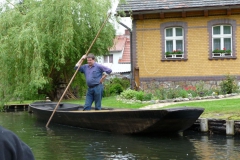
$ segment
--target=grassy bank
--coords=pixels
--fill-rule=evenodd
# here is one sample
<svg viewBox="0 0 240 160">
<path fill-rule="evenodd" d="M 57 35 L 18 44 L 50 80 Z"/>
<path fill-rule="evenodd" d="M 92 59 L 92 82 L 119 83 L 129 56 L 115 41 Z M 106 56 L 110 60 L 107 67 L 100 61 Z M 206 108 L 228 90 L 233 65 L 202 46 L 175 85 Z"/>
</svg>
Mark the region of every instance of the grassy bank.
<svg viewBox="0 0 240 160">
<path fill-rule="evenodd" d="M 104 97 L 102 100 L 102 106 L 104 107 L 119 108 L 123 108 L 136 109 L 149 105 L 149 104 L 136 103 L 128 104 L 124 103 L 120 101 L 117 101 L 115 96 L 111 96 L 113 97 Z M 62 100 L 62 102 L 74 103 L 75 104 L 80 104 L 84 105 L 85 101 L 85 99 L 78 99 L 76 100 Z M 29 100 L 27 101 L 21 101 L 23 102 L 17 101 L 12 101 L 5 104 L 11 105 L 9 104 L 30 104 L 34 102 L 35 100 Z M 36 101 L 40 101 L 38 100 L 36 100 Z M 94 102 L 93 105 L 94 107 Z"/>
<path fill-rule="evenodd" d="M 13 101 L 5 103 L 7 105 L 21 104 L 30 104 L 34 102 L 36 100 L 28 100 L 24 101 Z"/>
<path fill-rule="evenodd" d="M 104 97 L 102 100 L 102 106 L 104 107 L 119 108 L 123 108 L 136 109 L 149 105 L 149 104 L 136 103 L 128 104 L 124 103 L 120 101 L 117 101 L 115 96 L 111 96 L 113 97 Z M 66 100 L 63 102 L 67 102 L 77 104 L 84 104 L 85 100 L 83 99 L 79 100 Z M 94 107 L 94 102 L 93 105 Z"/>
<path fill-rule="evenodd" d="M 237 99 L 227 99 L 208 101 L 202 101 L 192 102 L 182 103 L 166 106 L 168 107 L 163 107 L 166 108 L 177 107 L 181 106 L 194 107 L 200 107 L 205 108 L 205 110 L 203 114 L 200 116 L 203 118 L 210 118 L 236 120 L 240 120 L 240 100 L 239 98 Z"/>
</svg>

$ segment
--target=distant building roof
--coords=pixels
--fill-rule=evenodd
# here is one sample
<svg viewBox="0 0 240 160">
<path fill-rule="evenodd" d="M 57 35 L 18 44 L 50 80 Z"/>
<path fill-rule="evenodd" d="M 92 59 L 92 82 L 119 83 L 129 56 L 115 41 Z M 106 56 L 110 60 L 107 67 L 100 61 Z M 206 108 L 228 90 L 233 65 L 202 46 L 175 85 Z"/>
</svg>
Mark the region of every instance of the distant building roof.
<svg viewBox="0 0 240 160">
<path fill-rule="evenodd" d="M 127 38 L 126 42 L 125 43 L 124 51 L 123 52 L 122 59 L 119 59 L 119 63 L 130 63 L 130 38 Z"/>
<path fill-rule="evenodd" d="M 112 52 L 117 51 L 115 52 L 119 51 L 122 51 L 124 48 L 126 41 L 127 38 L 126 37 L 122 35 L 117 35 L 119 36 L 116 36 L 114 40 L 114 44 L 113 47 L 110 48 L 110 51 L 114 51 Z"/>
<path fill-rule="evenodd" d="M 129 39 L 130 34 L 129 31 L 125 30 L 125 34 L 124 35 L 120 35 L 116 36 L 114 40 L 114 44 L 113 47 L 110 48 L 110 52 L 121 52 L 122 50 L 123 54 L 122 57 L 123 58 L 119 59 L 119 63 L 130 63 L 130 37 Z"/>
<path fill-rule="evenodd" d="M 204 7 L 220 7 L 229 6 L 240 5 L 240 0 L 126 0 L 126 3 L 124 4 L 119 4 L 117 10 L 118 11 L 126 11 L 139 12 L 143 12 L 155 10 L 166 10 L 177 9 L 196 8 L 200 8 L 204 9 Z"/>
</svg>

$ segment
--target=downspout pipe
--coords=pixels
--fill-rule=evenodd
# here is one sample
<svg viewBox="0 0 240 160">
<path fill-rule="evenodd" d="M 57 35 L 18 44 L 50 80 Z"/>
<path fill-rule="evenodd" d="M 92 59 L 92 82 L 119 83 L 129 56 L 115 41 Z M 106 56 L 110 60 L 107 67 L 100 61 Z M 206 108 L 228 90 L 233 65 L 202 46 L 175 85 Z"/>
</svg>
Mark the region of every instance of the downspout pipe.
<svg viewBox="0 0 240 160">
<path fill-rule="evenodd" d="M 133 71 L 134 70 L 133 67 L 133 51 L 132 47 L 133 49 L 132 44 L 133 44 L 132 41 L 132 31 L 129 27 L 118 20 L 118 18 L 116 18 L 117 22 L 124 27 L 130 32 L 130 56 L 131 70 L 131 89 L 134 89 L 134 85 L 135 81 Z"/>
</svg>

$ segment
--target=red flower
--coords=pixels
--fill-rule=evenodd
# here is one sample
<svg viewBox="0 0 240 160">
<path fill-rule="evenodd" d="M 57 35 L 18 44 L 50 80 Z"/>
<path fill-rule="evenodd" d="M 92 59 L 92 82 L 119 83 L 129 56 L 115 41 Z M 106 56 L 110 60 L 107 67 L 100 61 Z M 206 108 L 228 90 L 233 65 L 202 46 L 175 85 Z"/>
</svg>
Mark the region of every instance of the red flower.
<svg viewBox="0 0 240 160">
<path fill-rule="evenodd" d="M 226 50 L 226 48 L 223 48 L 223 50 Z"/>
<path fill-rule="evenodd" d="M 192 86 L 186 86 L 188 87 L 184 87 L 184 90 L 188 91 L 189 90 L 195 91 L 196 89 L 196 87 Z"/>
</svg>

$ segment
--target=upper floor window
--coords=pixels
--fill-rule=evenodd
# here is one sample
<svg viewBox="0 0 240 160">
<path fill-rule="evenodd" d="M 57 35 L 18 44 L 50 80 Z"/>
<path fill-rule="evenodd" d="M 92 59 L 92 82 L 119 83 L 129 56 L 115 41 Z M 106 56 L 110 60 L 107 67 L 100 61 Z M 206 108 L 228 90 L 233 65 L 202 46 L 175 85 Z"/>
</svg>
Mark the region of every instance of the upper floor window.
<svg viewBox="0 0 240 160">
<path fill-rule="evenodd" d="M 178 27 L 172 27 L 170 28 L 166 28 L 165 31 L 165 58 L 183 58 L 184 50 L 184 32 L 182 28 Z"/>
<path fill-rule="evenodd" d="M 113 55 L 111 54 L 109 55 L 104 56 L 104 63 L 113 63 Z"/>
<path fill-rule="evenodd" d="M 212 57 L 219 57 L 232 56 L 232 26 L 228 25 L 217 25 L 212 27 L 212 46 L 213 50 L 212 53 Z"/>
<path fill-rule="evenodd" d="M 181 60 L 185 61 L 189 58 L 187 58 L 188 53 L 187 49 L 187 45 L 186 45 L 188 41 L 187 36 L 188 29 L 187 22 L 175 21 L 170 22 L 163 23 L 160 25 L 161 43 L 161 60 L 164 61 L 177 61 Z"/>
<path fill-rule="evenodd" d="M 215 59 L 236 59 L 236 32 L 237 24 L 236 20 L 230 19 L 214 19 L 216 20 L 212 20 L 208 21 L 208 25 L 209 45 L 209 58 L 210 60 Z"/>
</svg>

